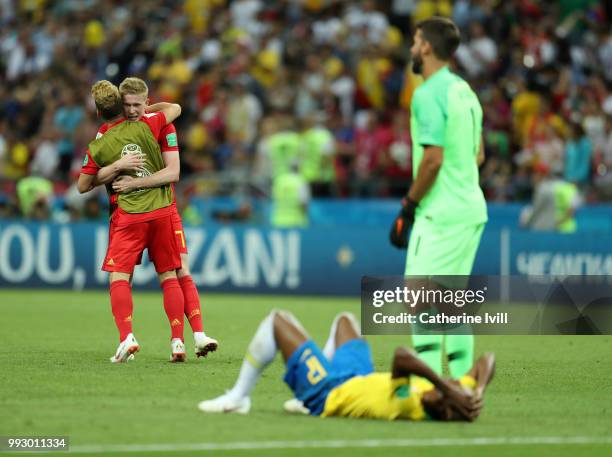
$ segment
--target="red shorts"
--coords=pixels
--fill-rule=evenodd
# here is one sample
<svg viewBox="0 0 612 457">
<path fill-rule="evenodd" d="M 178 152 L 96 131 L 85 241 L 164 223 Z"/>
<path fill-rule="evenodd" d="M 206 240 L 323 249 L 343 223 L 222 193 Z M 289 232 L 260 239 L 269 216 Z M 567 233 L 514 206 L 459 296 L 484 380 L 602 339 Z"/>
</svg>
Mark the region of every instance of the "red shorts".
<svg viewBox="0 0 612 457">
<path fill-rule="evenodd" d="M 108 246 L 112 245 L 111 244 L 112 236 L 115 229 L 116 225 L 114 222 L 112 217 L 110 218 L 109 227 Z M 143 253 L 141 252 L 137 259 L 135 264 L 137 265 L 141 265 L 142 261 L 142 255 Z"/>
<path fill-rule="evenodd" d="M 176 243 L 172 216 L 168 215 L 148 221 L 119 226 L 111 224 L 109 236 L 109 245 L 102 270 L 112 272 L 133 273 L 134 268 L 141 258 L 143 249 L 147 248 L 151 259 L 155 266 L 157 272 L 161 273 L 181 268 L 180 252 Z"/>
<path fill-rule="evenodd" d="M 182 220 L 176 206 L 174 206 L 172 214 L 172 220 L 173 228 L 178 249 L 181 254 L 188 254 L 186 239 L 182 224 Z"/>
<path fill-rule="evenodd" d="M 179 213 L 174 205 L 173 211 L 171 215 L 174 235 L 178 250 L 180 254 L 188 254 L 186 239 L 182 224 L 182 220 Z M 153 258 L 151 252 L 149 250 L 149 258 L 152 262 Z"/>
</svg>

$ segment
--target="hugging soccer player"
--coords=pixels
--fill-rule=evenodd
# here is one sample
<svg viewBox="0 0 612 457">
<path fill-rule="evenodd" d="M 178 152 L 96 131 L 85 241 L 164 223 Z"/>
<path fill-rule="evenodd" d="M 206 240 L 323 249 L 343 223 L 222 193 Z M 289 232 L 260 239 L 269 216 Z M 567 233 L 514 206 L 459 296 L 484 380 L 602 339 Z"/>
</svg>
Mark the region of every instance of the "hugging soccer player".
<svg viewBox="0 0 612 457">
<path fill-rule="evenodd" d="M 218 346 L 218 341 L 210 337 L 203 331 L 202 313 L 198 291 L 190 273 L 187 244 L 181 218 L 176 205 L 176 195 L 174 187 L 174 183 L 178 181 L 180 173 L 179 147 L 176 130 L 173 123 L 168 123 L 163 129 L 160 135 L 160 145 L 165 167 L 161 170 L 149 176 L 134 177 L 126 175 L 119 176 L 119 170 L 111 176 L 112 184 L 112 192 L 121 193 L 131 192 L 136 189 L 151 188 L 170 184 L 173 197 L 171 207 L 175 238 L 181 259 L 181 266 L 177 271 L 178 282 L 184 298 L 184 314 L 190 324 L 193 334 L 196 357 L 205 356 L 210 352 L 214 352 Z M 124 113 L 128 121 L 134 122 L 154 114 L 152 112 L 165 104 L 158 104 L 148 107 L 148 87 L 142 79 L 134 77 L 128 77 L 120 84 L 119 91 L 123 101 Z M 184 347 L 177 346 L 172 348 L 172 361 L 183 361 L 185 357 Z M 166 307 L 166 311 L 171 327 L 175 318 L 174 313 Z M 98 131 L 98 137 L 104 134 L 108 128 L 108 124 L 104 124 Z M 172 335 L 173 339 L 179 332 L 176 328 Z M 110 179 L 105 177 L 105 183 Z M 145 114 L 145 107 L 149 112 Z"/>
<path fill-rule="evenodd" d="M 140 259 L 143 250 L 147 248 L 151 256 L 162 285 L 165 307 L 171 310 L 177 325 L 173 326 L 173 333 L 180 331 L 172 341 L 173 347 L 182 345 L 183 310 L 184 304 L 175 272 L 181 265 L 179 250 L 176 245 L 170 209 L 172 194 L 171 186 L 167 185 L 116 196 L 116 207 L 111 215 L 111 230 L 109 234 L 109 245 L 102 269 L 110 273 L 110 290 L 112 310 L 120 336 L 120 344 L 111 362 L 127 362 L 140 348 L 132 332 L 132 314 L 133 306 L 130 282 L 134 267 Z M 160 112 L 138 122 L 127 122 L 123 115 L 123 105 L 118 88 L 108 81 L 100 81 L 91 88 L 97 108 L 103 119 L 110 124 L 107 133 L 90 143 L 77 185 L 80 192 L 87 192 L 100 183 L 98 173 L 104 166 L 109 172 L 109 166 L 119 161 L 126 155 L 140 155 L 136 173 L 153 174 L 165 168 L 158 142 L 163 127 L 181 114 L 180 105 L 166 104 Z"/>
</svg>

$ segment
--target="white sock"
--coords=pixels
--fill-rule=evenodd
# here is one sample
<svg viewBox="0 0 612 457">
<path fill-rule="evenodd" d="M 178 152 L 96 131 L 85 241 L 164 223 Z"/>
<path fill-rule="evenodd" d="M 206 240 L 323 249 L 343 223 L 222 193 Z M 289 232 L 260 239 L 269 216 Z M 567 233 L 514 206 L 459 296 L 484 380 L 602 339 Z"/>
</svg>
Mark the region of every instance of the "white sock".
<svg viewBox="0 0 612 457">
<path fill-rule="evenodd" d="M 335 353 L 336 349 L 336 341 L 335 343 L 338 321 L 339 323 L 340 318 L 345 317 L 349 319 L 358 333 L 360 333 L 359 325 L 358 325 L 355 317 L 352 313 L 346 312 L 342 312 L 336 316 L 332 324 L 328 338 L 326 342 L 322 351 L 326 358 L 331 361 Z"/>
<path fill-rule="evenodd" d="M 237 379 L 233 388 L 227 393 L 235 398 L 241 398 L 249 396 L 251 391 L 254 387 L 261 373 L 274 359 L 277 349 L 274 333 L 273 322 L 276 311 L 273 311 L 262 321 L 249 345 Z"/>
</svg>

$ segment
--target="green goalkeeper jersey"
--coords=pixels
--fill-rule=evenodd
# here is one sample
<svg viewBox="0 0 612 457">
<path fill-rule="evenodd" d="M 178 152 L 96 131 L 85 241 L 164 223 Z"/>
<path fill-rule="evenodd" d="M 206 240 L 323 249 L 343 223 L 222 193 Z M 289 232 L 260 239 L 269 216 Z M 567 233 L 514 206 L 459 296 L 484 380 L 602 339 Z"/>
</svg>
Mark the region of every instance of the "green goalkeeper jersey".
<svg viewBox="0 0 612 457">
<path fill-rule="evenodd" d="M 416 177 L 424 152 L 424 146 L 437 146 L 443 148 L 443 163 L 432 186 L 420 202 L 416 212 L 416 218 L 424 217 L 436 224 L 479 224 L 487 221 L 486 201 L 479 185 L 479 175 L 477 160 L 482 130 L 482 109 L 476 95 L 465 81 L 450 71 L 447 67 L 443 67 L 426 80 L 414 93 L 411 106 L 411 133 L 413 145 L 413 177 Z"/>
<path fill-rule="evenodd" d="M 150 115 L 137 122 L 123 121 L 113 126 L 102 136 L 90 143 L 89 152 L 92 158 L 100 168 L 111 164 L 127 154 L 142 154 L 145 158 L 145 164 L 142 170 L 130 174 L 135 177 L 148 176 L 163 169 L 165 166 L 156 136 L 163 125 L 161 120 L 156 117 Z M 153 188 L 138 189 L 132 192 L 119 194 L 117 202 L 119 207 L 127 213 L 148 213 L 169 206 L 173 200 L 171 185 L 165 185 Z"/>
</svg>

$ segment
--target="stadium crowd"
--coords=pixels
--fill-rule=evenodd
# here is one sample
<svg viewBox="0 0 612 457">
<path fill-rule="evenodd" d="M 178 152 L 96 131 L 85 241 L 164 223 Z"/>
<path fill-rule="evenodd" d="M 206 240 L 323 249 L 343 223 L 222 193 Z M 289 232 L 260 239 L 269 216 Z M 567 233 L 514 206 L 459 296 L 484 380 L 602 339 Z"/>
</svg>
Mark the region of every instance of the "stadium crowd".
<svg viewBox="0 0 612 457">
<path fill-rule="evenodd" d="M 484 110 L 484 137 L 487 159 L 481 170 L 482 186 L 489 201 L 524 201 L 530 199 L 538 176 L 558 176 L 577 185 L 588 202 L 612 199 L 612 1 L 578 0 L 396 0 L 380 1 L 288 0 L 269 2 L 258 0 L 151 0 L 144 2 L 81 0 L 0 0 L 0 216 L 8 217 L 19 211 L 31 218 L 48 218 L 50 195 L 63 195 L 68 218 L 103 217 L 97 200 L 79 198 L 73 184 L 89 141 L 94 138 L 99 124 L 89 90 L 94 81 L 106 78 L 118 84 L 125 76 L 140 76 L 148 82 L 151 100 L 179 102 L 184 111 L 177 123 L 182 164 L 181 179 L 197 192 L 223 190 L 225 183 L 250 184 L 267 194 L 280 163 L 298 162 L 314 196 L 360 197 L 402 196 L 411 178 L 409 109 L 412 92 L 420 81 L 410 70 L 409 49 L 414 23 L 433 15 L 449 16 L 460 26 L 464 39 L 456 55 L 453 69 L 466 78 L 478 93 Z"/>
</svg>

